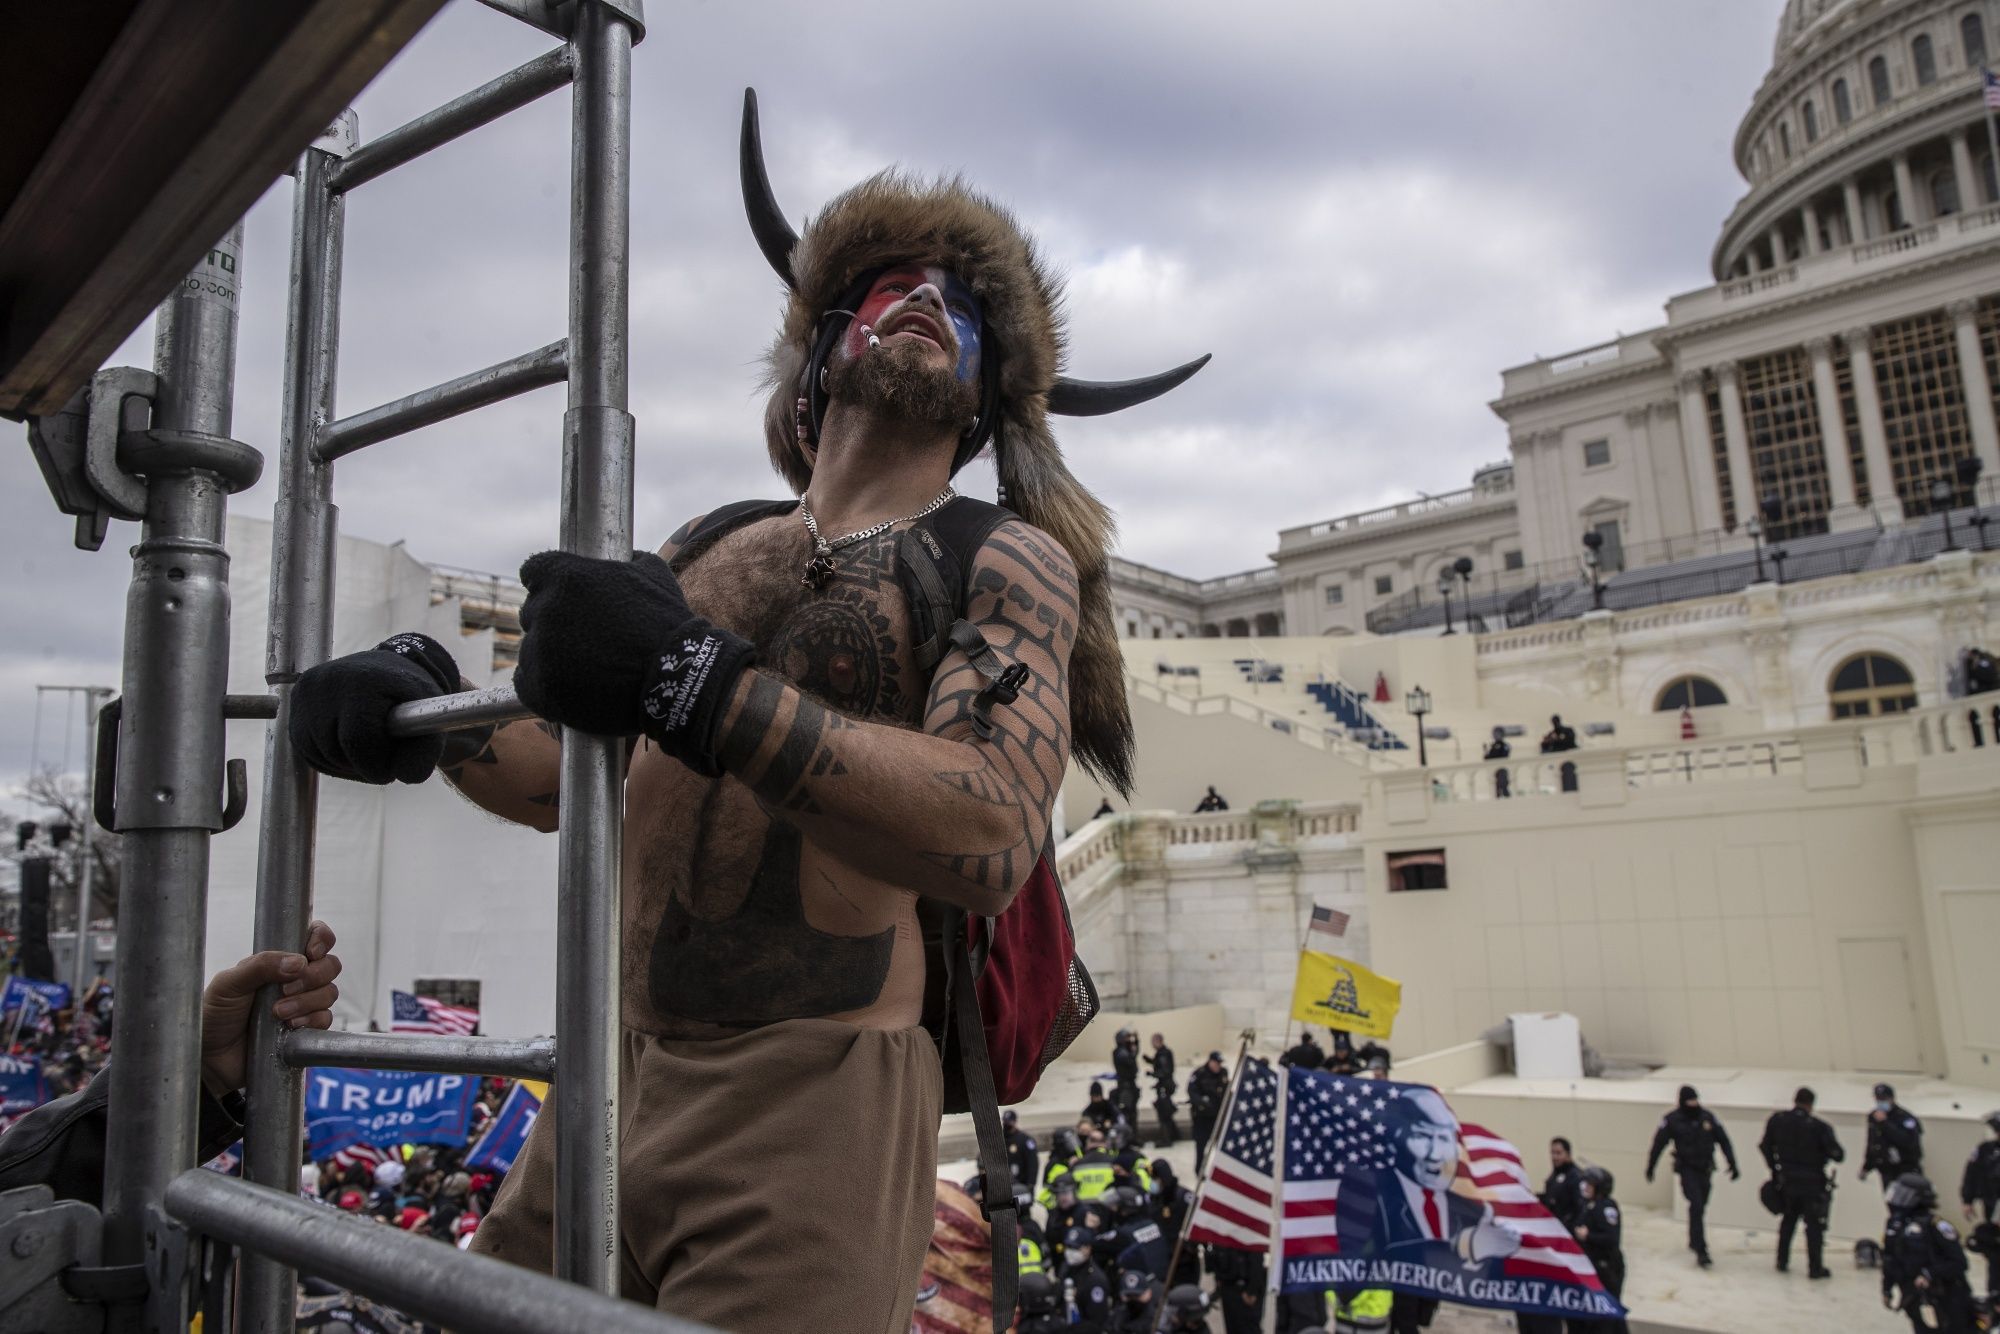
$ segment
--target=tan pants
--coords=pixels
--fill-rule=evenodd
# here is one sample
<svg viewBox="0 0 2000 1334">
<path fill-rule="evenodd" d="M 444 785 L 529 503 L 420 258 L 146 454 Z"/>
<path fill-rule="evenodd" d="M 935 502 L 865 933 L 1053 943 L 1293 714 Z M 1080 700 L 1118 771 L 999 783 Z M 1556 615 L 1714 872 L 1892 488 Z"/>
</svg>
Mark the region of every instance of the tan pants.
<svg viewBox="0 0 2000 1334">
<path fill-rule="evenodd" d="M 820 1018 L 781 1022 L 720 1041 L 668 1041 L 625 1030 L 620 1069 L 621 1285 L 624 1297 L 737 1334 L 906 1334 L 933 1225 L 937 1140 L 943 1088 L 935 1047 L 924 1029 L 872 1030 Z M 552 1097 L 476 1235 L 473 1249 L 543 1272 L 552 1270 L 555 1121 Z"/>
</svg>

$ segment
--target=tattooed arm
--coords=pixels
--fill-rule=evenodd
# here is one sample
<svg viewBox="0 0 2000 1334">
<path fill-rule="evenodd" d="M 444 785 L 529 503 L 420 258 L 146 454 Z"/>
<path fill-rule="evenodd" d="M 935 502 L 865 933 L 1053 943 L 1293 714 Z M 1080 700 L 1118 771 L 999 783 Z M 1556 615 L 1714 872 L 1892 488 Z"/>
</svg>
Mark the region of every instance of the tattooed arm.
<svg viewBox="0 0 2000 1334">
<path fill-rule="evenodd" d="M 531 718 L 504 724 L 487 724 L 448 733 L 439 768 L 448 782 L 467 799 L 496 816 L 548 833 L 557 830 L 560 781 L 560 727 L 544 720 Z M 662 558 L 670 560 L 703 516 L 698 516 L 679 528 L 658 551 Z M 474 688 L 461 681 L 461 690 Z"/>
<path fill-rule="evenodd" d="M 739 680 L 718 732 L 717 754 L 725 769 L 752 788 L 773 814 L 795 824 L 807 838 L 864 872 L 980 913 L 994 914 L 1011 901 L 1044 849 L 1052 806 L 1069 757 L 1067 665 L 1076 630 L 1079 599 L 1073 562 L 1052 538 L 1017 520 L 997 528 L 975 559 L 966 618 L 982 630 L 1002 667 L 1022 663 L 1030 673 L 1013 704 L 994 706 L 992 739 L 974 736 L 971 705 L 988 681 L 959 650 L 950 652 L 935 672 L 922 732 L 851 719 L 824 707 L 776 678 L 754 670 Z"/>
</svg>

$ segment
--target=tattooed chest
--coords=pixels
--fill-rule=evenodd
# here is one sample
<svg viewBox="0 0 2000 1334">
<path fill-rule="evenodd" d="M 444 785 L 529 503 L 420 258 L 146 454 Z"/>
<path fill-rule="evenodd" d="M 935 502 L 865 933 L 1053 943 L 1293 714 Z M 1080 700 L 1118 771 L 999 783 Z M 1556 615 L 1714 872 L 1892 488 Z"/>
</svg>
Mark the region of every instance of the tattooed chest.
<svg viewBox="0 0 2000 1334">
<path fill-rule="evenodd" d="M 759 664 L 842 715 L 912 725 L 921 717 L 928 688 L 912 661 L 908 613 L 897 573 L 894 535 L 885 535 L 837 552 L 834 577 L 818 590 L 805 587 L 798 576 L 809 553 L 803 542 L 718 547 L 683 576 L 692 605 L 748 637 L 758 646 Z"/>
</svg>

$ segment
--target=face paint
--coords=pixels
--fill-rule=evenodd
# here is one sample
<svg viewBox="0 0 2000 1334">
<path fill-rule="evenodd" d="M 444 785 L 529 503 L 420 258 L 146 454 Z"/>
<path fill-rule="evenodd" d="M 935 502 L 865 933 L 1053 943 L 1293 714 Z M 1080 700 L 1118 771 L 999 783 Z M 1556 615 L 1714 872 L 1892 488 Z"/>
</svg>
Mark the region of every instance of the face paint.
<svg viewBox="0 0 2000 1334">
<path fill-rule="evenodd" d="M 971 291 L 955 274 L 937 266 L 900 265 L 886 270 L 876 278 L 862 300 L 843 340 L 848 357 L 859 356 L 866 348 L 866 338 L 860 327 L 876 328 L 891 309 L 901 303 L 916 288 L 928 282 L 939 291 L 958 346 L 958 355 L 953 374 L 963 383 L 976 379 L 979 367 L 982 319 L 979 303 Z"/>
</svg>

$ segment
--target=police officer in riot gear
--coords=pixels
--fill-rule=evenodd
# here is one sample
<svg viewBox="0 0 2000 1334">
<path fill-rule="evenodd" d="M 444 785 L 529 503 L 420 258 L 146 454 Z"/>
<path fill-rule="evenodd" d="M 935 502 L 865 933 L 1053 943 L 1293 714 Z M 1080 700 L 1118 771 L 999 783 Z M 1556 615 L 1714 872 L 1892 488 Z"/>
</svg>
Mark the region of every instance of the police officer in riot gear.
<svg viewBox="0 0 2000 1334">
<path fill-rule="evenodd" d="M 1614 1298 L 1621 1297 L 1625 1268 L 1622 1244 L 1621 1212 L 1613 1195 L 1614 1179 L 1608 1169 L 1592 1166 L 1582 1170 L 1580 1181 L 1582 1212 L 1572 1230 L 1585 1254 L 1589 1258 L 1606 1290 Z M 1623 1334 L 1627 1327 L 1623 1320 L 1591 1321 L 1587 1328 L 1607 1334 Z"/>
<path fill-rule="evenodd" d="M 1882 1287 L 1884 1306 L 1904 1311 L 1916 1331 L 1938 1330 L 1942 1334 L 1974 1334 L 1974 1316 L 1965 1255 L 1956 1230 L 1949 1222 L 1935 1215 L 1936 1193 L 1923 1175 L 1911 1171 L 1894 1179 L 1885 1198 L 1890 1211 L 1883 1244 Z M 1935 1326 L 1926 1321 L 1922 1309 L 1928 1305 L 1935 1315 Z"/>
<path fill-rule="evenodd" d="M 1571 1142 L 1565 1137 L 1555 1137 L 1550 1144 L 1551 1168 L 1539 1200 L 1564 1227 L 1574 1229 L 1582 1211 L 1580 1187 L 1582 1171 L 1573 1159 Z"/>
<path fill-rule="evenodd" d="M 1079 1226 L 1068 1229 L 1062 1240 L 1058 1273 L 1064 1286 L 1065 1306 L 1073 1313 L 1074 1327 L 1095 1334 L 1108 1326 L 1112 1305 L 1112 1284 L 1105 1271 L 1095 1260 L 1092 1250 L 1096 1239 L 1087 1228 Z"/>
<path fill-rule="evenodd" d="M 1190 1074 L 1187 1091 L 1197 1158 L 1196 1165 L 1197 1173 L 1202 1169 L 1215 1126 L 1228 1090 L 1229 1076 L 1220 1051 L 1212 1051 L 1206 1062 Z"/>
<path fill-rule="evenodd" d="M 1922 1172 L 1922 1125 L 1919 1119 L 1896 1103 L 1893 1086 L 1879 1082 L 1873 1089 L 1875 1104 L 1868 1117 L 1866 1144 L 1859 1177 L 1864 1180 L 1870 1171 L 1876 1172 L 1885 1193 L 1900 1175 Z"/>
<path fill-rule="evenodd" d="M 1018 1291 L 1018 1317 L 1014 1326 L 1015 1334 L 1067 1334 L 1070 1328 L 1067 1313 L 1063 1310 L 1060 1289 L 1046 1273 L 1033 1273 L 1020 1276 Z"/>
<path fill-rule="evenodd" d="M 1196 1285 L 1179 1285 L 1169 1291 L 1166 1298 L 1167 1316 L 1166 1331 L 1206 1333 L 1208 1329 L 1207 1316 L 1209 1305 L 1207 1296 Z M 1230 1334 L 1237 1334 L 1239 1326 L 1229 1320 L 1228 1307 L 1225 1306 L 1225 1323 Z"/>
<path fill-rule="evenodd" d="M 1993 1135 L 1975 1147 L 1966 1164 L 1961 1182 L 1961 1198 L 1966 1220 L 1975 1224 L 1975 1238 L 1987 1263 L 1987 1289 L 1989 1306 L 2000 1303 L 2000 1235 L 2000 1224 L 1995 1224 L 1996 1209 L 2000 1209 L 2000 1111 L 1994 1111 L 1983 1118 Z"/>
<path fill-rule="evenodd" d="M 1066 1169 L 1056 1175 L 1044 1192 L 1045 1222 L 1046 1231 L 1051 1235 L 1060 1237 L 1080 1222 L 1083 1208 L 1075 1179 Z"/>
<path fill-rule="evenodd" d="M 1160 1131 L 1154 1145 L 1160 1148 L 1171 1148 L 1178 1140 L 1178 1129 L 1175 1120 L 1175 1056 L 1171 1048 L 1166 1045 L 1163 1034 L 1156 1033 L 1151 1036 L 1151 1052 L 1147 1058 L 1150 1076 L 1155 1086 L 1154 1106 Z"/>
<path fill-rule="evenodd" d="M 1108 1329 L 1111 1334 L 1153 1334 L 1166 1295 L 1163 1283 L 1141 1271 L 1131 1270 L 1121 1274 L 1117 1280 L 1118 1304 L 1114 1308 Z"/>
<path fill-rule="evenodd" d="M 1662 1118 L 1649 1150 L 1645 1174 L 1647 1181 L 1652 1181 L 1658 1159 L 1669 1142 L 1674 1146 L 1674 1168 L 1689 1206 L 1689 1244 L 1702 1268 L 1711 1266 L 1704 1228 L 1705 1209 L 1711 1190 L 1715 1151 L 1719 1148 L 1727 1161 L 1731 1181 L 1741 1176 L 1731 1141 L 1718 1119 L 1701 1106 L 1697 1091 L 1689 1084 L 1680 1087 L 1677 1107 Z"/>
<path fill-rule="evenodd" d="M 1794 1108 L 1771 1115 L 1759 1148 L 1774 1177 L 1782 1205 L 1776 1252 L 1776 1269 L 1787 1271 L 1792 1241 L 1798 1222 L 1804 1220 L 1809 1274 L 1814 1280 L 1832 1277 L 1823 1263 L 1823 1241 L 1831 1187 L 1826 1168 L 1845 1159 L 1831 1125 L 1812 1114 L 1816 1098 L 1812 1089 L 1803 1086 L 1796 1091 Z"/>
<path fill-rule="evenodd" d="M 1297 1065 L 1307 1069 L 1322 1069 L 1326 1060 L 1326 1052 L 1319 1046 L 1310 1029 L 1303 1029 L 1299 1041 L 1283 1053 L 1279 1059 L 1279 1064 L 1288 1066 Z"/>
<path fill-rule="evenodd" d="M 1002 1115 L 1004 1137 L 1013 1178 L 1024 1183 L 1036 1183 L 1039 1179 L 1039 1162 L 1038 1143 L 1033 1136 L 1020 1129 L 1017 1112 L 1010 1107 Z"/>
<path fill-rule="evenodd" d="M 1222 1311 L 1226 1334 L 1261 1334 L 1267 1275 L 1264 1252 L 1239 1250 L 1212 1245 L 1207 1248 L 1207 1268 L 1216 1281 L 1215 1303 Z M 1174 1293 L 1183 1291 L 1184 1287 L 1176 1287 L 1169 1292 L 1170 1301 Z"/>
<path fill-rule="evenodd" d="M 1127 1027 L 1118 1031 L 1112 1055 L 1115 1077 L 1112 1100 L 1126 1124 L 1136 1131 L 1139 1121 L 1139 1036 L 1135 1028 Z"/>
</svg>

